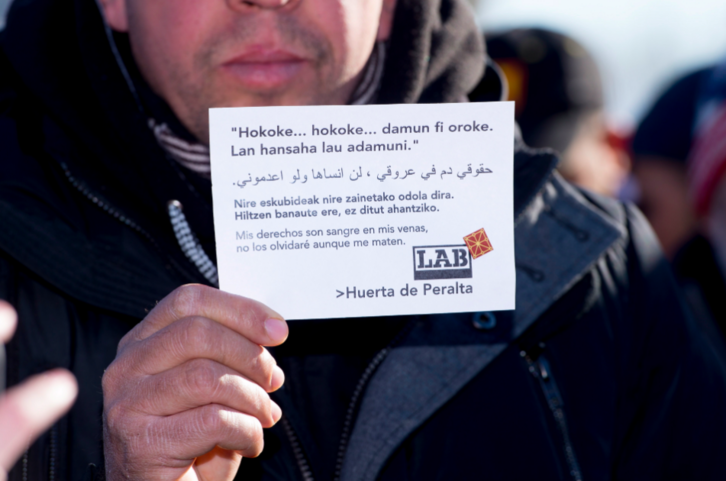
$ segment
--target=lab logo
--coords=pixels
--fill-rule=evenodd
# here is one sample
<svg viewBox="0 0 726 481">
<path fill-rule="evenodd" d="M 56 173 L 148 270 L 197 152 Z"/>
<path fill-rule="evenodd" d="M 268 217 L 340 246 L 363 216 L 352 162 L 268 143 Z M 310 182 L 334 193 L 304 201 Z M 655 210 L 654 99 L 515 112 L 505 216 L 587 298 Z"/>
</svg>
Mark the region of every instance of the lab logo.
<svg viewBox="0 0 726 481">
<path fill-rule="evenodd" d="M 471 253 L 465 244 L 460 245 L 422 246 L 413 248 L 414 273 L 414 280 L 469 278 L 473 277 Z"/>
</svg>

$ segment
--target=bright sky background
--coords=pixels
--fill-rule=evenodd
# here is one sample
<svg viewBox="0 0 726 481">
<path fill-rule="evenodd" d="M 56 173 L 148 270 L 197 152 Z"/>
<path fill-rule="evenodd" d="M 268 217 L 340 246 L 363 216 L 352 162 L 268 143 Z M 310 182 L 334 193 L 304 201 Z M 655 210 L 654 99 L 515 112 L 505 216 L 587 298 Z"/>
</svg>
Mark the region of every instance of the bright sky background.
<svg viewBox="0 0 726 481">
<path fill-rule="evenodd" d="M 662 89 L 679 74 L 715 61 L 726 54 L 726 0 L 549 0 L 480 0 L 478 10 L 479 24 L 489 31 L 525 26 L 536 26 L 557 29 L 574 37 L 589 49 L 600 65 L 604 80 L 608 113 L 613 126 L 626 128 L 636 123 Z M 0 0 L 0 29 L 4 23 L 3 14 L 10 0 Z"/>
<path fill-rule="evenodd" d="M 536 26 L 555 29 L 574 37 L 591 52 L 600 66 L 604 81 L 608 114 L 614 126 L 626 128 L 637 122 L 664 87 L 680 74 L 726 57 L 726 2 L 722 0 L 549 0 L 480 0 L 478 11 L 479 23 L 487 31 Z"/>
</svg>

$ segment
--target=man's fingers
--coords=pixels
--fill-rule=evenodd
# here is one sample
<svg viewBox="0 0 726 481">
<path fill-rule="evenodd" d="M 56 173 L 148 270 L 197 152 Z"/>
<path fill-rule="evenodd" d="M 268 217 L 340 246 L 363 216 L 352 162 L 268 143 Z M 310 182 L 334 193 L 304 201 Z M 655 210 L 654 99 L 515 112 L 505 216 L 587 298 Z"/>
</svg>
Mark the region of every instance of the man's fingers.
<svg viewBox="0 0 726 481">
<path fill-rule="evenodd" d="M 143 340 L 128 346 L 122 358 L 113 363 L 105 375 L 104 383 L 134 373 L 145 375 L 153 375 L 166 371 L 184 363 L 196 359 L 210 359 L 228 367 L 252 380 L 268 392 L 278 389 L 282 384 L 284 376 L 271 355 L 266 349 L 228 328 L 211 320 L 201 317 L 194 317 L 180 320 Z"/>
<path fill-rule="evenodd" d="M 4 301 L 0 300 L 0 343 L 7 343 L 11 338 L 15 330 L 17 322 L 17 316 L 15 311 L 10 304 Z"/>
<path fill-rule="evenodd" d="M 237 412 L 221 405 L 211 404 L 161 419 L 159 422 L 155 423 L 151 433 L 152 439 L 165 439 L 165 444 L 172 449 L 167 450 L 179 460 L 192 460 L 208 453 L 217 446 L 225 450 L 238 451 L 243 457 L 255 457 L 260 454 L 264 446 L 263 429 L 260 423 L 256 418 L 243 413 Z"/>
<path fill-rule="evenodd" d="M 71 407 L 78 391 L 76 380 L 67 370 L 58 369 L 32 377 L 22 384 L 9 390 L 0 400 L 0 469 L 7 470 L 12 467 L 16 460 L 35 438 L 48 428 Z"/>
<path fill-rule="evenodd" d="M 279 314 L 259 302 L 202 285 L 185 285 L 175 290 L 161 301 L 149 314 L 143 322 L 138 325 L 124 337 L 119 345 L 119 352 L 130 342 L 144 339 L 180 319 L 188 317 L 205 317 L 215 321 L 239 333 L 258 345 L 275 346 L 284 342 L 288 334 L 287 325 Z"/>
<path fill-rule="evenodd" d="M 104 439 L 107 468 L 129 478 L 152 478 L 164 472 L 176 479 L 194 478 L 196 472 L 191 463 L 218 447 L 249 457 L 258 456 L 263 446 L 262 427 L 274 424 L 281 416 L 280 408 L 270 400 L 266 393 L 279 389 L 285 377 L 265 347 L 283 343 L 288 334 L 287 325 L 278 314 L 258 302 L 199 285 L 180 287 L 159 303 L 155 309 L 120 341 L 116 359 L 106 371 L 102 379 L 104 398 Z M 218 459 L 207 465 L 213 472 L 228 466 Z"/>
<path fill-rule="evenodd" d="M 156 416 L 168 416 L 208 404 L 218 404 L 255 417 L 266 428 L 275 424 L 281 416 L 280 408 L 275 404 L 261 387 L 228 367 L 207 359 L 195 359 L 157 375 L 145 377 L 129 397 L 123 401 L 137 411 Z"/>
<path fill-rule="evenodd" d="M 233 480 L 238 470 L 243 456 L 238 452 L 227 450 L 217 447 L 208 453 L 196 459 L 194 469 L 200 481 Z"/>
<path fill-rule="evenodd" d="M 217 447 L 232 451 L 238 451 L 241 456 L 254 457 L 260 454 L 264 445 L 263 428 L 256 418 L 216 404 L 210 404 L 167 417 L 139 419 L 130 425 L 121 426 L 129 421 L 106 411 L 106 432 L 104 436 L 105 444 L 121 434 L 117 441 L 123 449 L 105 450 L 107 467 L 125 479 L 178 479 L 195 480 L 193 465 L 196 459 L 205 455 Z"/>
</svg>

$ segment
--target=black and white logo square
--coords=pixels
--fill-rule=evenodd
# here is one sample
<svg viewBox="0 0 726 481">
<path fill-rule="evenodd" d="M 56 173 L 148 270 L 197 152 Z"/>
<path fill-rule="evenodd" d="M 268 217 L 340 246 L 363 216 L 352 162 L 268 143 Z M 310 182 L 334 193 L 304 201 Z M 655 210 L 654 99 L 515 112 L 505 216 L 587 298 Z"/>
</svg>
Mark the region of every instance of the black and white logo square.
<svg viewBox="0 0 726 481">
<path fill-rule="evenodd" d="M 423 246 L 413 247 L 414 280 L 446 279 L 469 278 L 473 277 L 471 254 L 465 244 L 457 245 Z"/>
</svg>

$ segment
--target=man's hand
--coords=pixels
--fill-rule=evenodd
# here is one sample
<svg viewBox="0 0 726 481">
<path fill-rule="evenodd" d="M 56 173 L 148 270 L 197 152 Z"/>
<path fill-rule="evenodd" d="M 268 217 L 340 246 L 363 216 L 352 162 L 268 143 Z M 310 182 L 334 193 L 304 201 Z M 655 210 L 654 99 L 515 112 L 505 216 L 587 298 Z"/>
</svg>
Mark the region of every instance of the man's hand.
<svg viewBox="0 0 726 481">
<path fill-rule="evenodd" d="M 70 408 L 77 394 L 77 385 L 73 376 L 67 370 L 57 369 L 34 377 L 10 390 L 0 398 L 0 481 L 5 481 L 7 472 L 32 441 Z M 0 300 L 0 343 L 5 343 L 12 337 L 17 321 L 15 312 L 10 305 Z"/>
<path fill-rule="evenodd" d="M 256 457 L 263 449 L 263 429 L 273 425 L 281 418 L 281 410 L 267 394 L 280 388 L 284 381 L 284 375 L 264 346 L 280 345 L 288 335 L 287 325 L 278 314 L 258 302 L 199 285 L 188 285 L 177 289 L 159 303 L 148 316 L 120 341 L 116 358 L 103 376 L 104 412 L 104 436 L 107 479 L 222 480 L 233 478 L 243 457 Z"/>
</svg>

